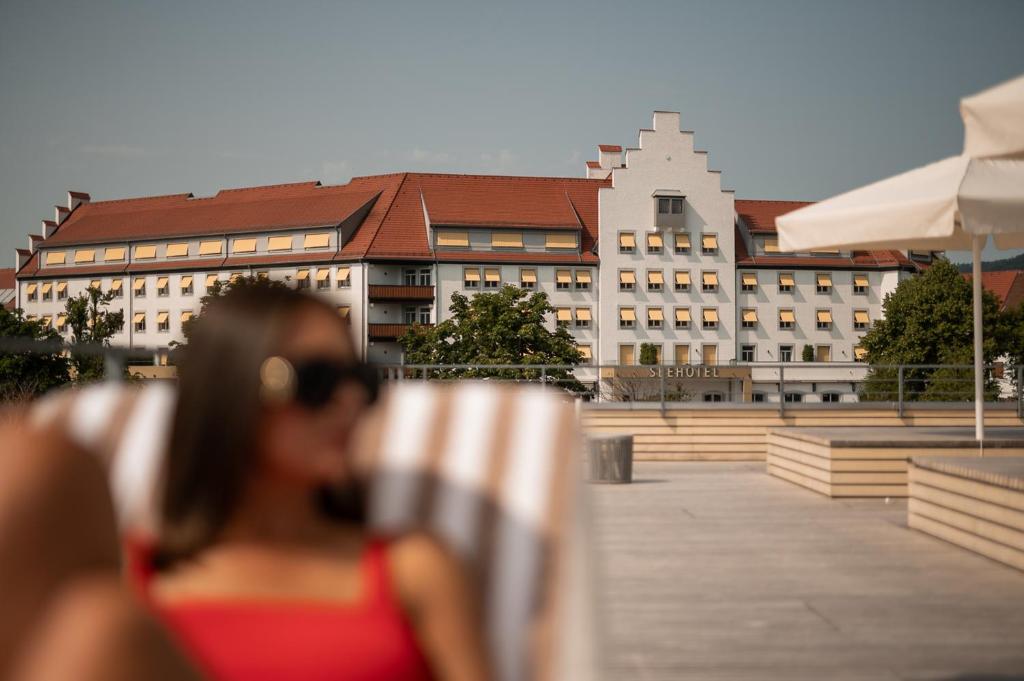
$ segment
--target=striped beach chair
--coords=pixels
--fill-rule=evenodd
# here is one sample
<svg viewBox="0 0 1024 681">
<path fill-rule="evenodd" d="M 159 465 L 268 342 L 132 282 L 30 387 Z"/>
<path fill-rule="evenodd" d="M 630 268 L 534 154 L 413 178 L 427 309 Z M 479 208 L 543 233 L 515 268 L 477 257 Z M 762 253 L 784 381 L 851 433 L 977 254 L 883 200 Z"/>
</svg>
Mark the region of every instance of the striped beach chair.
<svg viewBox="0 0 1024 681">
<path fill-rule="evenodd" d="M 586 501 L 579 484 L 580 438 L 573 406 L 561 392 L 534 386 L 514 386 L 468 381 L 444 385 L 415 381 L 391 383 L 357 439 L 358 465 L 368 480 L 370 525 L 381 532 L 428 531 L 444 542 L 465 563 L 479 598 L 490 656 L 499 681 L 579 681 L 597 679 L 599 667 L 594 637 L 596 610 L 588 542 Z M 128 536 L 151 537 L 156 529 L 156 502 L 175 396 L 172 384 L 151 383 L 140 389 L 111 382 L 43 399 L 34 410 L 36 421 L 63 425 L 75 441 L 108 461 L 111 490 L 123 532 Z"/>
</svg>

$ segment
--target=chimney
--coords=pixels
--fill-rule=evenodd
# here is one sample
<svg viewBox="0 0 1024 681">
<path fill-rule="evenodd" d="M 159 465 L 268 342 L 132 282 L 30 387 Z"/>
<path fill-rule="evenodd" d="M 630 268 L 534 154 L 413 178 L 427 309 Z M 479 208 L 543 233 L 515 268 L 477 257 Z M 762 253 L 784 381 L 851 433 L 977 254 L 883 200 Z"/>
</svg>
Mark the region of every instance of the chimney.
<svg viewBox="0 0 1024 681">
<path fill-rule="evenodd" d="M 91 199 L 90 195 L 88 193 L 72 191 L 68 191 L 68 204 L 67 204 L 69 213 L 75 210 L 79 205 L 89 203 Z"/>
<path fill-rule="evenodd" d="M 25 265 L 31 257 L 32 254 L 26 249 L 16 249 L 16 271 L 20 271 Z"/>
<path fill-rule="evenodd" d="M 29 252 L 33 254 L 36 250 L 36 246 L 37 242 L 45 241 L 43 237 L 39 235 L 29 234 Z"/>
<path fill-rule="evenodd" d="M 48 239 L 57 231 L 58 225 L 57 223 L 51 220 L 43 220 L 41 232 L 44 239 Z"/>
<path fill-rule="evenodd" d="M 55 216 L 54 220 L 58 226 L 70 215 L 71 210 L 65 206 L 55 205 Z"/>
</svg>

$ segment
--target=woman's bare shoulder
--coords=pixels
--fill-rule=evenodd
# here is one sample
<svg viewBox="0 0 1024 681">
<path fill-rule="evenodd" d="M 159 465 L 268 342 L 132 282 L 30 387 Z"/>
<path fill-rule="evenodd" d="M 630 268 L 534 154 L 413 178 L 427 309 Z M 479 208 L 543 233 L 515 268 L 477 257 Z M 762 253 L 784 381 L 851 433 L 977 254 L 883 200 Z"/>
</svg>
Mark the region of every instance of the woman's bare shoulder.
<svg viewBox="0 0 1024 681">
<path fill-rule="evenodd" d="M 466 573 L 462 561 L 441 541 L 429 533 L 417 532 L 396 538 L 388 543 L 387 555 L 394 581 L 402 597 L 418 601 L 439 591 L 450 593 L 453 589 L 460 590 L 465 586 Z"/>
</svg>

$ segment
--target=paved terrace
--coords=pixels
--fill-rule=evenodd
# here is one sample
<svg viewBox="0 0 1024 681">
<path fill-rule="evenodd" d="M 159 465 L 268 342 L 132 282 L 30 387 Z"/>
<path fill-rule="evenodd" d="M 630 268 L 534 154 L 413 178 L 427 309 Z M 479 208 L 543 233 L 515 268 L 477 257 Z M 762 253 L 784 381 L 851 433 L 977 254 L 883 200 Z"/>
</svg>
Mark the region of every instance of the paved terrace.
<svg viewBox="0 0 1024 681">
<path fill-rule="evenodd" d="M 944 679 L 967 681 L 1024 679 L 1024 574 L 906 527 L 906 500 L 831 500 L 766 474 L 763 463 L 637 463 L 633 486 L 593 486 L 607 611 L 607 679 L 668 680 L 845 680 Z"/>
</svg>

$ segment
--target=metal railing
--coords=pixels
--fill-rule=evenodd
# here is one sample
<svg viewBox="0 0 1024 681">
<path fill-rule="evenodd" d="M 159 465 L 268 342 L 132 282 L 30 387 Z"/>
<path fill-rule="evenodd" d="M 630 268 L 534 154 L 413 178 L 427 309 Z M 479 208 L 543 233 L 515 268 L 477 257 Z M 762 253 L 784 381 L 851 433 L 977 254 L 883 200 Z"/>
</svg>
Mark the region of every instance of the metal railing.
<svg viewBox="0 0 1024 681">
<path fill-rule="evenodd" d="M 644 365 L 464 364 L 452 365 L 390 364 L 377 366 L 382 379 L 446 381 L 470 379 L 536 383 L 561 390 L 585 400 L 661 407 L 737 404 L 777 409 L 780 414 L 806 404 L 837 406 L 870 404 L 897 410 L 901 417 L 909 404 L 973 404 L 973 367 L 969 365 L 871 365 L 860 362 L 732 362 L 718 365 Z M 0 337 L 0 353 L 103 357 L 104 377 L 109 380 L 123 379 L 127 365 L 159 365 L 167 359 L 167 351 L 99 345 L 73 345 L 55 340 L 44 341 L 13 337 Z M 1019 418 L 1024 418 L 1024 367 L 998 364 L 986 365 L 986 402 L 1014 408 Z"/>
</svg>

